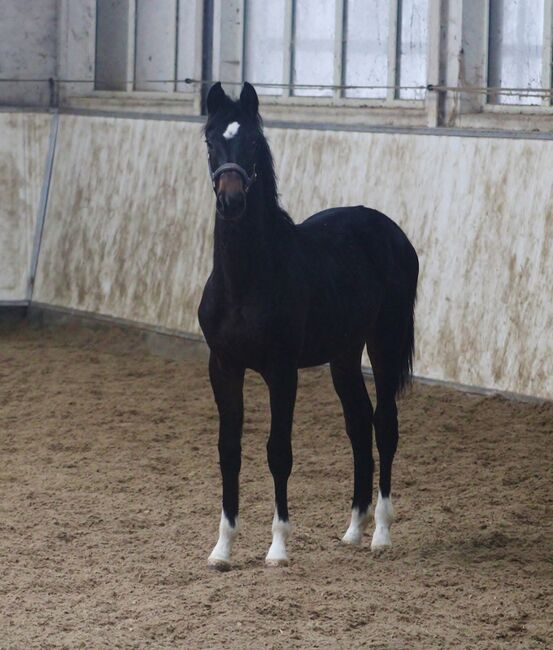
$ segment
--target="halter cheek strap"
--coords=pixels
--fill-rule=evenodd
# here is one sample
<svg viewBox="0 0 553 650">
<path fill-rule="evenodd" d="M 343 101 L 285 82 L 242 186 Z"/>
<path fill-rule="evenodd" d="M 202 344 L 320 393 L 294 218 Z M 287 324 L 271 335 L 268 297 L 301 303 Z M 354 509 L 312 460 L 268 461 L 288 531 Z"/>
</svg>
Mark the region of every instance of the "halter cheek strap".
<svg viewBox="0 0 553 650">
<path fill-rule="evenodd" d="M 247 192 L 256 179 L 257 175 L 254 163 L 253 168 L 252 176 L 249 176 L 245 169 L 236 163 L 225 163 L 221 165 L 214 171 L 212 171 L 210 159 L 208 155 L 208 167 L 214 190 L 215 188 L 217 179 L 224 173 L 228 171 L 233 171 L 238 173 L 243 178 L 245 192 Z"/>
</svg>

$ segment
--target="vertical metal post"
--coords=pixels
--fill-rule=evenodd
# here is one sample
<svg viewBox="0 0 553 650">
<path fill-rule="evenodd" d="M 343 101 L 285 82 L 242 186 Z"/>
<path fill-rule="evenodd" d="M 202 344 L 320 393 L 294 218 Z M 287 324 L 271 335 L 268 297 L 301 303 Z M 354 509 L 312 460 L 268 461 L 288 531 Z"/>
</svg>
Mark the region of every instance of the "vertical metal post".
<svg viewBox="0 0 553 650">
<path fill-rule="evenodd" d="M 201 46 L 201 50 L 196 46 L 196 74 L 201 81 L 212 80 L 214 76 L 213 69 L 213 59 L 214 41 L 213 37 L 214 23 L 214 9 L 213 0 L 205 0 L 202 9 L 202 29 L 200 38 L 198 28 L 196 32 L 197 45 Z M 205 83 L 201 83 L 200 92 L 200 104 L 199 109 L 202 114 L 207 113 L 206 104 L 207 94 L 209 90 L 209 86 Z"/>
<path fill-rule="evenodd" d="M 56 63 L 56 75 L 58 79 L 63 79 L 68 78 L 66 71 L 68 70 L 67 62 L 68 44 L 68 16 L 69 8 L 66 0 L 60 0 L 59 7 L 57 30 Z M 65 95 L 65 88 L 58 92 L 61 100 Z M 93 33 L 96 34 L 96 27 Z M 95 63 L 94 68 L 95 71 Z"/>
<path fill-rule="evenodd" d="M 243 14 L 242 41 L 242 84 L 246 79 L 246 69 L 248 61 L 246 52 L 246 41 L 247 37 L 249 16 L 248 14 L 249 8 L 248 4 L 248 0 L 244 0 L 243 7 Z"/>
<path fill-rule="evenodd" d="M 178 64 L 179 42 L 179 31 L 180 9 L 180 0 L 175 0 L 175 27 L 174 25 L 175 33 L 174 62 L 173 68 L 174 74 L 174 81 L 172 87 L 172 92 L 177 92 L 178 88 L 177 86 L 178 74 Z"/>
<path fill-rule="evenodd" d="M 442 0 L 429 0 L 428 13 L 428 27 L 427 64 L 427 84 L 438 85 L 441 83 L 440 73 L 441 67 L 442 57 L 447 58 L 447 51 L 443 46 L 441 21 L 442 15 Z M 430 92 L 427 91 L 426 99 L 427 119 L 427 126 L 432 127 L 438 127 L 440 119 L 440 102 L 442 93 L 436 91 Z"/>
<path fill-rule="evenodd" d="M 288 97 L 292 94 L 290 86 L 293 82 L 294 34 L 294 23 L 295 5 L 294 0 L 285 0 L 285 19 L 283 39 L 283 82 L 284 86 L 282 92 L 282 97 Z"/>
<path fill-rule="evenodd" d="M 240 82 L 243 83 L 244 79 L 244 75 L 245 61 L 244 57 L 245 53 L 246 23 L 246 0 L 239 0 L 238 12 L 240 17 L 239 23 L 237 26 L 237 36 L 239 47 L 238 46 L 239 56 L 239 66 L 238 73 Z"/>
<path fill-rule="evenodd" d="M 389 7 L 389 32 L 388 51 L 387 100 L 392 101 L 397 98 L 398 94 L 396 87 L 399 84 L 400 72 L 399 68 L 400 60 L 399 54 L 401 45 L 400 41 L 401 37 L 401 8 L 400 4 L 401 0 L 390 0 Z"/>
<path fill-rule="evenodd" d="M 30 303 L 32 299 L 36 276 L 43 233 L 47 210 L 57 138 L 59 119 L 59 114 L 56 110 L 52 115 L 52 120 L 43 180 L 38 208 L 37 218 L 31 258 L 31 263 L 27 288 L 27 299 Z"/>
<path fill-rule="evenodd" d="M 492 27 L 490 14 L 491 10 L 491 5 L 490 0 L 483 0 L 484 8 L 484 52 L 483 61 L 485 74 L 484 78 L 486 87 L 489 88 L 491 84 L 496 84 L 495 75 L 491 73 L 490 67 L 492 63 L 495 64 L 491 50 L 491 43 L 492 35 L 489 29 Z M 492 103 L 496 103 L 498 99 L 497 95 L 486 94 L 483 104 L 486 105 Z"/>
<path fill-rule="evenodd" d="M 137 0 L 129 0 L 128 5 L 127 39 L 127 55 L 126 78 L 125 88 L 127 92 L 132 92 L 135 88 L 136 53 L 136 40 Z"/>
<path fill-rule="evenodd" d="M 345 15 L 347 4 L 347 0 L 335 0 L 335 30 L 334 53 L 334 60 L 333 83 L 336 87 L 343 85 L 345 69 L 344 65 L 345 43 Z M 334 88 L 333 95 L 336 100 L 343 96 L 343 90 L 340 88 Z"/>
<path fill-rule="evenodd" d="M 552 80 L 553 39 L 553 0 L 544 0 L 544 27 L 543 40 L 542 63 L 542 88 L 551 92 Z M 552 100 L 551 94 L 542 98 L 542 105 L 551 106 Z"/>
</svg>

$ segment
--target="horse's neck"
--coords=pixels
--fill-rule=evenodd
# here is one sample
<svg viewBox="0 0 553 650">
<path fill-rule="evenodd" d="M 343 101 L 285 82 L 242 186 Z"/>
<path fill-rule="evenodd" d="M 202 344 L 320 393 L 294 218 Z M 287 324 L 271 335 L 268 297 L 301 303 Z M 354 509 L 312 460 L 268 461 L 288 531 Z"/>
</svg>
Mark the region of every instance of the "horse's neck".
<svg viewBox="0 0 553 650">
<path fill-rule="evenodd" d="M 214 249 L 214 273 L 220 285 L 230 301 L 239 301 L 254 285 L 258 286 L 263 282 L 263 278 L 270 273 L 272 267 L 271 224 L 271 217 L 257 201 L 248 206 L 246 213 L 237 223 L 226 223 L 220 219 L 216 218 Z"/>
</svg>

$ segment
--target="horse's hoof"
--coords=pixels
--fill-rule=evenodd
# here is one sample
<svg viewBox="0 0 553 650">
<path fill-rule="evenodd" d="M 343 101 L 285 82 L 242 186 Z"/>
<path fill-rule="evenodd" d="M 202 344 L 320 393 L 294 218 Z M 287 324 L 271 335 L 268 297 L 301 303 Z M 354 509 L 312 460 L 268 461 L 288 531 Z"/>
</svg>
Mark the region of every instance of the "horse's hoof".
<svg viewBox="0 0 553 650">
<path fill-rule="evenodd" d="M 357 506 L 352 509 L 350 523 L 341 541 L 345 544 L 355 546 L 360 546 L 363 538 L 364 532 L 372 515 L 370 506 L 362 513 Z"/>
<path fill-rule="evenodd" d="M 382 546 L 371 546 L 371 552 L 373 557 L 377 558 L 385 556 L 391 551 L 391 545 L 386 545 Z"/>
<path fill-rule="evenodd" d="M 362 541 L 362 533 L 361 535 L 351 534 L 346 533 L 341 539 L 341 542 L 346 545 L 353 546 L 360 546 Z"/>
<path fill-rule="evenodd" d="M 377 528 L 374 533 L 371 544 L 371 551 L 374 553 L 380 553 L 387 550 L 391 548 L 392 545 L 389 531 L 385 529 L 383 530 Z"/>
<path fill-rule="evenodd" d="M 273 559 L 267 558 L 266 557 L 265 563 L 267 567 L 272 567 L 270 568 L 279 567 L 285 567 L 289 565 L 289 561 L 288 558 Z"/>
<path fill-rule="evenodd" d="M 221 572 L 225 572 L 230 570 L 231 566 L 230 561 L 220 558 L 212 557 L 208 557 L 208 566 L 212 569 Z"/>
</svg>

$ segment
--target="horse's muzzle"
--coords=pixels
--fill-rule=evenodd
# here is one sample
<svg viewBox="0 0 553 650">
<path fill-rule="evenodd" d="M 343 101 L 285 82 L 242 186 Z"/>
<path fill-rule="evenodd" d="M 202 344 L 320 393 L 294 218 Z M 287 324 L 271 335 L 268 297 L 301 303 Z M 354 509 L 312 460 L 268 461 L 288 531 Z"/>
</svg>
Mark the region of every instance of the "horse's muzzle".
<svg viewBox="0 0 553 650">
<path fill-rule="evenodd" d="M 222 219 L 232 220 L 236 220 L 240 218 L 245 211 L 246 205 L 246 194 L 242 191 L 229 192 L 221 191 L 217 195 L 217 199 L 216 204 L 217 212 Z"/>
</svg>

